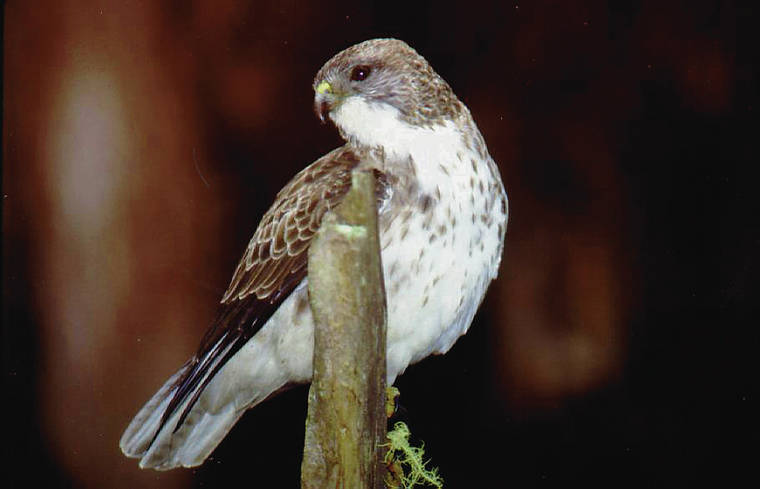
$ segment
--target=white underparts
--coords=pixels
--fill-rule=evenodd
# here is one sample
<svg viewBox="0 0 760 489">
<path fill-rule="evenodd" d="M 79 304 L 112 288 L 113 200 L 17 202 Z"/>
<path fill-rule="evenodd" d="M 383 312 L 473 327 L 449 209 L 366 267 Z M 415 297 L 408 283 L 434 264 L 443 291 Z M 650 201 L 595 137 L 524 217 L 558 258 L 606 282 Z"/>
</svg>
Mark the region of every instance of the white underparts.
<svg viewBox="0 0 760 489">
<path fill-rule="evenodd" d="M 494 164 L 490 157 L 484 158 L 466 144 L 462 129 L 453 122 L 426 127 L 416 127 L 402 120 L 398 109 L 384 104 L 369 104 L 362 97 L 355 96 L 344 100 L 331 116 L 342 132 L 356 144 L 381 148 L 385 154 L 387 170 L 392 173 L 394 163 L 403 166 L 411 163 L 414 183 L 419 200 L 429 199 L 429 209 L 420 209 L 416 202 L 392 202 L 381 216 L 381 246 L 388 307 L 388 374 L 391 381 L 409 365 L 433 353 L 445 353 L 459 337 L 466 332 L 491 280 L 495 277 L 500 260 L 506 215 L 501 215 L 501 199 L 488 197 L 489 192 L 504 192 L 497 173 L 487 167 Z M 405 194 L 397 188 L 393 195 Z M 485 215 L 494 216 L 487 224 Z"/>
</svg>

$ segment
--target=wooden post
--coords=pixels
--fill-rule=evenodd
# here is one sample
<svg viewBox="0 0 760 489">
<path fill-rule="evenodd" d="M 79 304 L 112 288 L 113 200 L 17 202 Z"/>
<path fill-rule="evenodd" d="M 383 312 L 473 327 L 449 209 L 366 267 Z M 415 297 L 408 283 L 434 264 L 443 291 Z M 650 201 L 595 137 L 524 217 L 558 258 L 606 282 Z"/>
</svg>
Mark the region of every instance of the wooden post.
<svg viewBox="0 0 760 489">
<path fill-rule="evenodd" d="M 371 172 L 353 171 L 352 187 L 342 203 L 326 215 L 310 246 L 308 267 L 309 297 L 315 323 L 313 373 L 309 396 L 301 480 L 303 489 L 343 488 L 348 489 L 382 489 L 385 471 L 382 446 L 386 441 L 385 387 L 386 383 L 386 307 L 379 245 L 374 176 Z"/>
</svg>

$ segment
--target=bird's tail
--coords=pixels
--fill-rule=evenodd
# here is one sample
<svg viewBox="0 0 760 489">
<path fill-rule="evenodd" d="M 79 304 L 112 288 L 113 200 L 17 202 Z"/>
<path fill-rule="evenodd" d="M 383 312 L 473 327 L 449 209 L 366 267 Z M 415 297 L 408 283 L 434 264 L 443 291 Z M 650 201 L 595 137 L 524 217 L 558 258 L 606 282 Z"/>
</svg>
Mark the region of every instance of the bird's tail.
<svg viewBox="0 0 760 489">
<path fill-rule="evenodd" d="M 120 441 L 121 450 L 129 457 L 140 458 L 140 467 L 166 470 L 178 467 L 191 467 L 199 465 L 207 458 L 245 411 L 264 400 L 286 384 L 287 380 L 281 371 L 273 366 L 276 362 L 266 361 L 272 356 L 253 341 L 231 358 L 205 387 L 199 385 L 194 389 L 203 389 L 179 427 L 177 425 L 196 392 L 191 392 L 163 423 L 163 417 L 178 387 L 178 382 L 192 365 L 188 362 L 164 384 L 136 415 L 125 431 Z"/>
</svg>

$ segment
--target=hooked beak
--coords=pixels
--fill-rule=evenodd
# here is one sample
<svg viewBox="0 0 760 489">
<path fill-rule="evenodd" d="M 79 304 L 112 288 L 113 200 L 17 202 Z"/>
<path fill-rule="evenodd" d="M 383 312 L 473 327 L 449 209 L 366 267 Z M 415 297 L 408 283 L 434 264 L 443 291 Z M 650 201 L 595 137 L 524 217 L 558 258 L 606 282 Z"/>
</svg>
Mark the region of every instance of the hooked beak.
<svg viewBox="0 0 760 489">
<path fill-rule="evenodd" d="M 331 104 L 325 99 L 321 97 L 317 96 L 315 100 L 315 112 L 317 116 L 322 124 L 326 123 L 326 119 L 331 109 Z"/>
<path fill-rule="evenodd" d="M 325 123 L 329 113 L 332 108 L 335 98 L 333 94 L 333 89 L 330 83 L 326 81 L 322 81 L 316 86 L 315 90 L 316 94 L 315 95 L 314 108 L 317 116 L 323 124 Z"/>
</svg>

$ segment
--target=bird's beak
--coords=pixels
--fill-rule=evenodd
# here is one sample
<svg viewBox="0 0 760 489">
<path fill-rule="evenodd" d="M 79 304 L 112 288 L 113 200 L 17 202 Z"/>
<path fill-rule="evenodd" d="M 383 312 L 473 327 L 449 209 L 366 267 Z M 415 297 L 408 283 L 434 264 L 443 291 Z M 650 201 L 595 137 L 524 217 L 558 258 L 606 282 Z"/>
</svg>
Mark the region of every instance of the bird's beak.
<svg viewBox="0 0 760 489">
<path fill-rule="evenodd" d="M 335 99 L 332 85 L 328 82 L 323 80 L 315 87 L 315 97 L 314 106 L 316 114 L 322 123 L 325 123 L 328 115 L 333 106 Z"/>
</svg>

